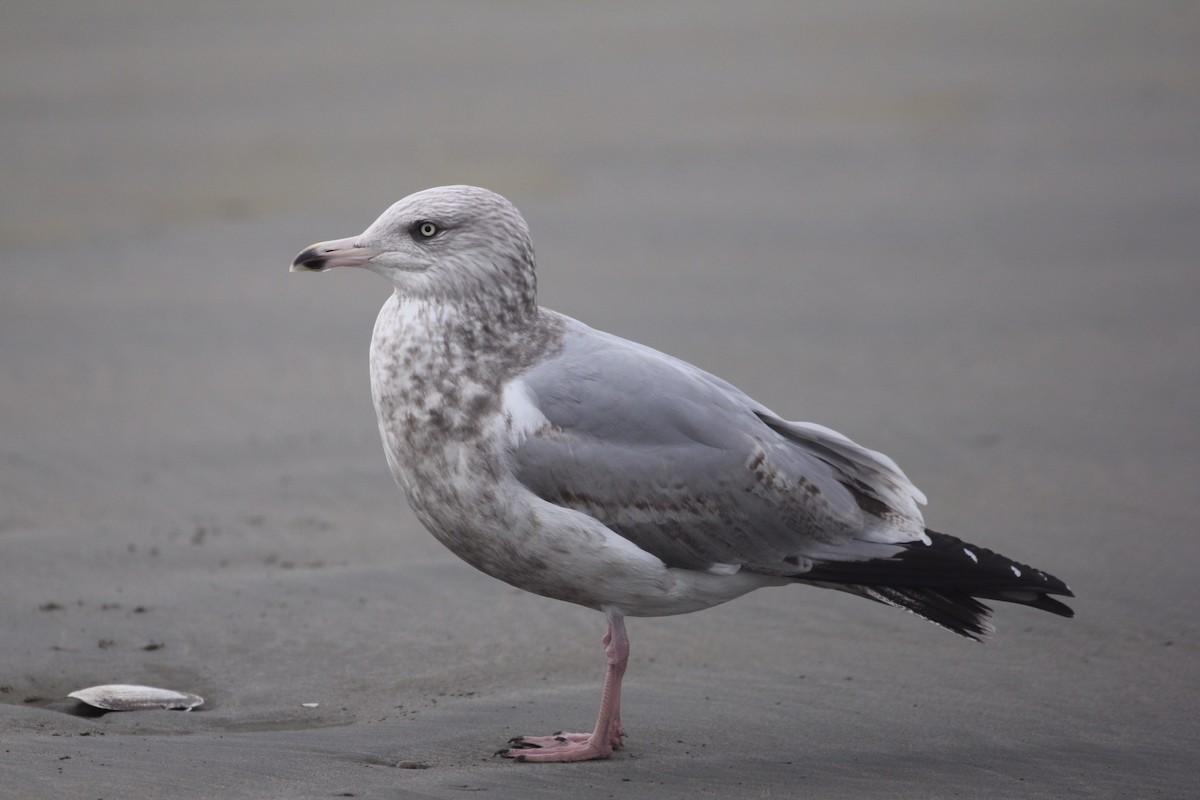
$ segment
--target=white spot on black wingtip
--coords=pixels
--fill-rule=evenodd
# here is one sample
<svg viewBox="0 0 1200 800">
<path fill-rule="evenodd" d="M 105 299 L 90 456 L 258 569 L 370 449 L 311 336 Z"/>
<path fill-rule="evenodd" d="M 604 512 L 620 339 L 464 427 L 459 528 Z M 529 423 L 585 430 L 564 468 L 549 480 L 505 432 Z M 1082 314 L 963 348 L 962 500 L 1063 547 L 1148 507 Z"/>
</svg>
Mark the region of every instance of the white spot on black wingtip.
<svg viewBox="0 0 1200 800">
<path fill-rule="evenodd" d="M 1023 575 L 1018 567 L 1014 565 L 1010 565 L 1010 568 L 1014 575 L 1019 578 Z"/>
<path fill-rule="evenodd" d="M 976 554 L 971 550 L 967 548 L 963 548 L 963 552 L 974 562 L 978 564 L 979 560 Z"/>
</svg>

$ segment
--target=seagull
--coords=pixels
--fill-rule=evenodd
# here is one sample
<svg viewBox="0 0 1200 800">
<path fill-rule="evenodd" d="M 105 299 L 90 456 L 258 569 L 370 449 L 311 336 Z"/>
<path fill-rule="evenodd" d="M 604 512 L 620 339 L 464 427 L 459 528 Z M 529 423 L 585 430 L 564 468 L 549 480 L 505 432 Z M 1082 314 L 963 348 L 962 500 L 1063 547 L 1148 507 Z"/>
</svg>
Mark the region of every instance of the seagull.
<svg viewBox="0 0 1200 800">
<path fill-rule="evenodd" d="M 980 640 L 994 631 L 983 599 L 1021 604 L 1069 618 L 1074 611 L 1051 595 L 1074 596 L 1058 577 L 925 527 L 920 508 L 926 499 L 891 458 L 818 424 L 786 420 L 729 383 L 682 360 L 594 328 L 537 304 L 534 251 L 527 223 L 508 199 L 483 188 L 459 185 L 427 189 L 396 202 L 360 235 L 314 244 L 295 257 L 291 272 L 321 272 L 337 267 L 364 267 L 388 279 L 395 289 L 378 314 L 370 347 L 371 388 L 387 464 L 420 522 L 449 550 L 484 573 L 532 593 L 596 609 L 606 616 L 606 672 L 598 720 L 592 732 L 515 737 L 498 755 L 532 763 L 608 759 L 623 743 L 620 692 L 630 650 L 624 617 L 676 615 L 709 608 L 763 587 L 797 584 L 840 590 L 913 613 L 964 637 Z"/>
</svg>

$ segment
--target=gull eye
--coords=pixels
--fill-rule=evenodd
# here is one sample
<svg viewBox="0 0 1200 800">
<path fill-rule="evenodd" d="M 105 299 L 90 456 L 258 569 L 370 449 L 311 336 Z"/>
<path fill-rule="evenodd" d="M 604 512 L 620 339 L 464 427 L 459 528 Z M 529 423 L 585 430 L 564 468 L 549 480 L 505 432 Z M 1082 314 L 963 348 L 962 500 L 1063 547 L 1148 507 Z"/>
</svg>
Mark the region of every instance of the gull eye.
<svg viewBox="0 0 1200 800">
<path fill-rule="evenodd" d="M 413 229 L 418 236 L 424 239 L 431 239 L 440 233 L 440 228 L 434 223 L 430 221 L 420 221 L 414 225 Z"/>
</svg>

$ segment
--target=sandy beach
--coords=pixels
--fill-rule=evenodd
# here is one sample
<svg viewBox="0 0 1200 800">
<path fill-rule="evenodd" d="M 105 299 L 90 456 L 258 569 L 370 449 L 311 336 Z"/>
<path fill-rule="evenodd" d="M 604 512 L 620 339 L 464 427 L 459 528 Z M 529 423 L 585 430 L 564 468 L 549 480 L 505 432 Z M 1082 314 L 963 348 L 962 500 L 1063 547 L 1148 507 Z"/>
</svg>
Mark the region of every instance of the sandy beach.
<svg viewBox="0 0 1200 800">
<path fill-rule="evenodd" d="M 21 3 L 7 9 L 0 42 L 0 633 L 0 796 L 7 798 L 637 797 L 986 798 L 1191 798 L 1200 793 L 1200 663 L 1195 496 L 1200 474 L 1200 11 L 1194 3 L 621 3 L 579 7 L 541 3 Z M 863 599 L 798 586 L 767 590 L 689 617 L 629 620 L 632 654 L 625 685 L 626 746 L 610 762 L 523 766 L 493 756 L 509 737 L 592 725 L 604 670 L 599 613 L 524 594 L 462 564 L 420 528 L 386 469 L 370 399 L 365 352 L 387 283 L 363 271 L 290 276 L 291 258 L 311 242 L 357 234 L 394 200 L 430 185 L 482 184 L 511 198 L 534 230 L 542 305 L 704 366 L 790 418 L 823 423 L 894 457 L 929 498 L 926 524 L 1058 575 L 1076 591 L 1073 621 L 1007 605 L 996 610 L 997 636 L 980 646 Z M 102 683 L 143 683 L 202 694 L 201 710 L 89 714 L 66 694 Z"/>
</svg>

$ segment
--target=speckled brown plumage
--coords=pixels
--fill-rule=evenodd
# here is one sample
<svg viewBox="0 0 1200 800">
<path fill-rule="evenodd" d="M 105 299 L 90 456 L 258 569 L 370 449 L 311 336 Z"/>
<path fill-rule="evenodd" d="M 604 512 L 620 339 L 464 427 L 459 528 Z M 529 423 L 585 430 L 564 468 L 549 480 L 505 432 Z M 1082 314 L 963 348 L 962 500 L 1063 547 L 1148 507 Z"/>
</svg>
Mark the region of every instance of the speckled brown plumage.
<svg viewBox="0 0 1200 800">
<path fill-rule="evenodd" d="M 533 248 L 525 221 L 505 198 L 477 187 L 455 186 L 423 191 L 397 202 L 360 236 L 314 245 L 297 256 L 293 270 L 321 271 L 337 266 L 363 266 L 391 280 L 395 290 L 377 317 L 370 354 L 372 392 L 387 461 L 421 523 L 470 565 L 524 590 L 604 611 L 609 628 L 605 641 L 609 667 L 599 721 L 591 733 L 519 738 L 501 753 L 530 762 L 606 758 L 621 744 L 620 683 L 629 651 L 622 617 L 686 613 L 716 605 L 758 588 L 795 582 L 838 589 L 909 610 L 968 637 L 989 633 L 988 610 L 976 597 L 1010 601 L 1069 616 L 1070 609 L 1048 596 L 1071 594 L 1059 579 L 956 539 L 926 531 L 919 507 L 926 499 L 892 460 L 819 425 L 784 420 L 736 388 L 684 362 L 537 306 Z"/>
</svg>

